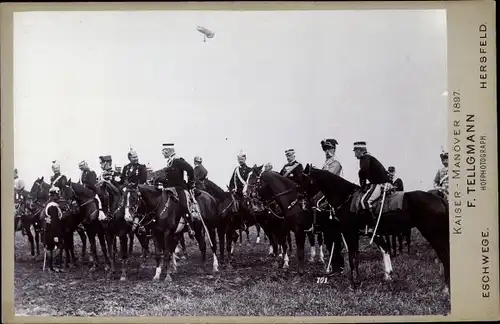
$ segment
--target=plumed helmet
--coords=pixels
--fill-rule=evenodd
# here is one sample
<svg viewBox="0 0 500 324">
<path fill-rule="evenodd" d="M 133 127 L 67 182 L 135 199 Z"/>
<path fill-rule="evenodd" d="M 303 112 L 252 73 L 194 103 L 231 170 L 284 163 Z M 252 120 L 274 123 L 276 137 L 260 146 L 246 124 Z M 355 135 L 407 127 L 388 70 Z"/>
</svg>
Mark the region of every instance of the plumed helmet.
<svg viewBox="0 0 500 324">
<path fill-rule="evenodd" d="M 127 155 L 129 159 L 130 158 L 134 157 L 137 158 L 138 156 L 138 155 L 136 151 L 132 149 L 130 149 Z"/>
<path fill-rule="evenodd" d="M 321 146 L 324 151 L 326 151 L 328 149 L 335 149 L 338 144 L 338 142 L 334 139 L 325 139 L 321 141 Z"/>
<path fill-rule="evenodd" d="M 237 155 L 237 158 L 240 159 L 246 159 L 246 153 L 242 150 L 240 150 Z"/>
<path fill-rule="evenodd" d="M 442 152 L 440 155 L 441 160 L 446 159 L 448 159 L 448 153 L 446 152 Z"/>
</svg>

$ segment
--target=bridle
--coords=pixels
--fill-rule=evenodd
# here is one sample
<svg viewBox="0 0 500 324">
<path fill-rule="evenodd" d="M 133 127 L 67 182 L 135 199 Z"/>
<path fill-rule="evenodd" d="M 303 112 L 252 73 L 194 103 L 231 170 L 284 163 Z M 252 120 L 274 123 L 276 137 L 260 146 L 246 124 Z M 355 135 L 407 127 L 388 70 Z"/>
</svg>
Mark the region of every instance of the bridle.
<svg viewBox="0 0 500 324">
<path fill-rule="evenodd" d="M 247 182 L 247 186 L 246 190 L 250 189 L 250 192 L 263 202 L 267 211 L 274 216 L 281 219 L 284 219 L 284 216 L 280 216 L 275 213 L 270 206 L 273 201 L 279 205 L 277 199 L 282 196 L 286 195 L 293 192 L 297 188 L 292 187 L 276 194 L 273 194 L 269 200 L 265 200 L 259 193 L 260 189 L 262 189 L 261 181 L 261 177 L 264 172 L 266 172 L 263 168 L 256 176 L 255 184 L 250 184 L 252 183 Z M 296 206 L 299 201 L 298 196 L 294 200 L 289 203 L 285 210 L 289 210 Z M 253 172 L 252 170 L 248 178 L 249 180 Z"/>
</svg>

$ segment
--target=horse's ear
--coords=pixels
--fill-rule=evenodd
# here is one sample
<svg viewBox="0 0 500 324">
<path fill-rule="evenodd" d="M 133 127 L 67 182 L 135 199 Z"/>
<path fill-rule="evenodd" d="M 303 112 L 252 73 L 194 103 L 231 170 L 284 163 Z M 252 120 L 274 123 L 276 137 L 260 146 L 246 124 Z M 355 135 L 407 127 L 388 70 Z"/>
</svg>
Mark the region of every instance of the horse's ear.
<svg viewBox="0 0 500 324">
<path fill-rule="evenodd" d="M 43 182 L 44 181 L 44 177 L 43 175 L 40 179 L 39 177 L 40 182 Z"/>
</svg>

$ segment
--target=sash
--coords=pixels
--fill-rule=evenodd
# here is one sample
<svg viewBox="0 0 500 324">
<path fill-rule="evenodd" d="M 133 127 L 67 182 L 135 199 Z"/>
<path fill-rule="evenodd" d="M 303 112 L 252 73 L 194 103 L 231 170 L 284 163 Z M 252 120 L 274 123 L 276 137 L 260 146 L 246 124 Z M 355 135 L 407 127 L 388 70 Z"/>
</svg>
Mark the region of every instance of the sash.
<svg viewBox="0 0 500 324">
<path fill-rule="evenodd" d="M 233 176 L 235 188 L 237 188 L 236 177 L 237 176 L 241 182 L 244 185 L 246 185 L 246 181 L 244 181 L 239 171 L 239 167 L 236 167 L 235 170 L 235 174 L 236 176 L 234 178 Z"/>
<path fill-rule="evenodd" d="M 443 182 L 448 179 L 448 173 L 440 180 L 439 185 L 442 186 Z"/>
<path fill-rule="evenodd" d="M 54 187 L 54 186 L 57 182 L 59 180 L 62 178 L 63 174 L 60 174 L 52 183 L 52 187 Z"/>
<path fill-rule="evenodd" d="M 288 177 L 290 173 L 294 171 L 292 170 L 296 170 L 294 169 L 301 163 L 298 163 L 298 162 L 284 174 L 284 177 Z"/>
</svg>

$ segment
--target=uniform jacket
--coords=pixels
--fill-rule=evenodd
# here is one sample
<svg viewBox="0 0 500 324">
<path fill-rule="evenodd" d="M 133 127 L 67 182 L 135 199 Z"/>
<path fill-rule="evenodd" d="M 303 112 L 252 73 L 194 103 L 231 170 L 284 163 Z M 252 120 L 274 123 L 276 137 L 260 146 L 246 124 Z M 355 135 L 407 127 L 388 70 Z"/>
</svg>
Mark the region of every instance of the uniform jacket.
<svg viewBox="0 0 500 324">
<path fill-rule="evenodd" d="M 145 184 L 147 180 L 147 170 L 145 164 L 134 163 L 130 163 L 125 165 L 120 176 L 120 185 L 130 185 Z"/>
<path fill-rule="evenodd" d="M 303 171 L 303 168 L 302 164 L 296 161 L 294 161 L 284 165 L 284 166 L 280 172 L 280 175 L 285 176 L 299 185 L 301 184 L 301 179 Z"/>
<path fill-rule="evenodd" d="M 252 169 L 245 164 L 241 165 L 243 166 L 237 166 L 233 172 L 233 173 L 229 182 L 229 190 L 237 189 L 236 190 L 237 192 L 242 193 L 244 186 L 245 185 L 248 178 L 248 176 Z M 241 175 L 241 180 L 240 178 Z"/>
<path fill-rule="evenodd" d="M 97 185 L 97 176 L 95 172 L 91 170 L 83 170 L 82 173 L 80 181 L 83 186 L 89 189 L 95 193 L 97 192 L 96 183 Z"/>
<path fill-rule="evenodd" d="M 158 177 L 157 181 L 161 183 L 166 187 L 176 187 L 184 189 L 189 189 L 193 188 L 194 184 L 194 169 L 185 159 L 181 158 L 175 158 L 170 166 L 162 169 L 164 172 Z M 184 172 L 188 173 L 187 174 L 188 180 L 187 184 L 184 178 Z"/>
<path fill-rule="evenodd" d="M 208 174 L 208 173 L 206 169 L 203 165 L 198 165 L 194 167 L 194 177 L 196 181 L 204 181 L 206 178 Z"/>
<path fill-rule="evenodd" d="M 114 179 L 116 178 L 114 177 L 120 177 L 120 173 L 112 169 L 107 169 L 109 170 L 103 170 L 102 174 L 101 172 L 100 180 L 110 181 L 113 186 L 115 186 L 118 190 L 120 183 Z"/>
<path fill-rule="evenodd" d="M 393 183 L 393 185 L 396 191 L 404 191 L 404 187 L 403 182 L 400 178 L 397 178 Z"/>
<path fill-rule="evenodd" d="M 448 188 L 448 182 L 449 184 L 448 175 L 448 168 L 443 166 L 441 169 L 439 169 L 434 179 L 434 182 L 435 186 L 439 187 Z"/>
<path fill-rule="evenodd" d="M 51 186 L 56 186 L 60 188 L 67 185 L 67 180 L 66 176 L 59 173 L 60 174 L 55 174 L 50 178 L 51 184 Z"/>
<path fill-rule="evenodd" d="M 17 206 L 21 206 L 25 204 L 28 197 L 30 193 L 26 190 L 25 191 L 24 189 L 20 191 L 14 190 L 14 201 L 16 205 Z"/>
<path fill-rule="evenodd" d="M 360 169 L 358 175 L 359 175 L 360 185 L 365 186 L 367 179 L 370 184 L 383 184 L 391 181 L 390 180 L 387 172 L 383 165 L 374 157 L 368 153 L 361 156 L 360 161 Z"/>
<path fill-rule="evenodd" d="M 340 176 L 342 168 L 342 167 L 339 161 L 334 158 L 336 157 L 331 157 L 327 159 L 326 158 L 325 164 L 324 164 L 322 169 L 325 170 L 326 170 L 336 175 Z"/>
</svg>

